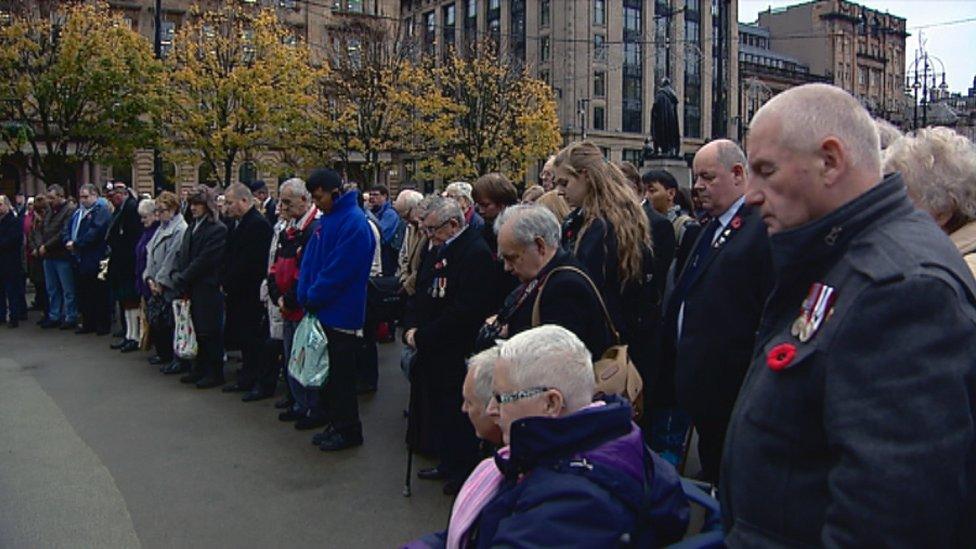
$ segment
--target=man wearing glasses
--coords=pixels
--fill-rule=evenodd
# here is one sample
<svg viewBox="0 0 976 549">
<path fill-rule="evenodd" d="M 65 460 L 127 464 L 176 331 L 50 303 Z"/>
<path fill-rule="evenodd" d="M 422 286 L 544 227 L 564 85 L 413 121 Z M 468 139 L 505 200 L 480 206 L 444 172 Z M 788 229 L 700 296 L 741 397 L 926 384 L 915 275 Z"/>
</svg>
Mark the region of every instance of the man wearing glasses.
<svg viewBox="0 0 976 549">
<path fill-rule="evenodd" d="M 421 224 L 432 246 L 432 269 L 422 269 L 418 275 L 415 301 L 405 320 L 404 343 L 417 351 L 416 363 L 411 372 L 411 422 L 408 437 L 413 447 L 420 438 L 432 440 L 440 461 L 437 467 L 419 471 L 420 478 L 432 480 L 448 480 L 443 492 L 454 494 L 477 462 L 477 441 L 467 416 L 462 411 L 462 387 L 466 372 L 465 359 L 473 350 L 478 328 L 494 306 L 491 252 L 481 235 L 466 225 L 463 211 L 455 200 L 438 197 L 433 199 Z"/>
</svg>

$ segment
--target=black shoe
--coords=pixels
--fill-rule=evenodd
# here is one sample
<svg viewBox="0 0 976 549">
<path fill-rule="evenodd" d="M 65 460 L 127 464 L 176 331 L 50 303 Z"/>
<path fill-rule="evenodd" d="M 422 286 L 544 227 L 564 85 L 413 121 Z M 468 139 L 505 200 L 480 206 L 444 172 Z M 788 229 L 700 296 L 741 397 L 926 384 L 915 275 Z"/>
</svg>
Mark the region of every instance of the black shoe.
<svg viewBox="0 0 976 549">
<path fill-rule="evenodd" d="M 77 323 L 72 323 L 64 322 L 66 323 L 61 323 L 59 327 L 60 330 L 74 330 L 78 328 Z"/>
<path fill-rule="evenodd" d="M 463 485 L 463 480 L 456 479 L 453 479 L 446 481 L 442 488 L 442 493 L 445 495 L 453 496 L 457 495 Z"/>
<path fill-rule="evenodd" d="M 442 480 L 447 478 L 446 471 L 440 466 L 430 468 L 420 469 L 417 473 L 417 477 L 424 480 Z"/>
<path fill-rule="evenodd" d="M 82 327 L 77 329 L 76 329 L 74 333 L 80 335 L 94 333 L 94 330 L 90 328 Z"/>
<path fill-rule="evenodd" d="M 10 320 L 8 324 L 8 328 L 18 328 L 19 326 L 19 321 L 17 320 Z"/>
<path fill-rule="evenodd" d="M 298 430 L 308 430 L 320 428 L 328 424 L 328 420 L 321 418 L 303 417 L 296 421 L 294 427 Z"/>
<path fill-rule="evenodd" d="M 274 403 L 274 408 L 279 409 L 290 409 L 295 403 L 294 398 L 286 397 L 279 400 Z"/>
<path fill-rule="evenodd" d="M 44 329 L 52 329 L 60 327 L 61 325 L 60 321 L 49 320 L 45 320 L 39 325 Z"/>
<path fill-rule="evenodd" d="M 161 372 L 166 375 L 171 375 L 185 373 L 189 372 L 189 365 L 178 360 L 174 360 L 168 365 L 161 369 Z M 192 381 L 195 382 L 196 380 Z"/>
<path fill-rule="evenodd" d="M 337 431 L 333 431 L 319 446 L 320 450 L 325 451 L 337 451 L 354 447 L 363 445 L 363 438 L 361 433 L 349 433 L 343 434 Z"/>
<path fill-rule="evenodd" d="M 245 392 L 249 391 L 251 389 L 245 386 L 243 386 L 239 382 L 227 385 L 222 388 L 222 392 L 226 393 Z"/>
<path fill-rule="evenodd" d="M 323 443 L 326 439 L 330 437 L 333 432 L 335 432 L 335 426 L 330 422 L 326 427 L 324 431 L 320 433 L 318 433 L 312 437 L 312 445 L 318 446 Z"/>
<path fill-rule="evenodd" d="M 224 380 L 220 378 L 207 376 L 202 378 L 195 384 L 198 389 L 207 389 L 216 387 L 224 384 Z"/>
<path fill-rule="evenodd" d="M 243 395 L 241 400 L 244 402 L 250 402 L 257 401 L 269 398 L 273 396 L 273 393 L 269 393 L 255 388 L 247 392 Z"/>
<path fill-rule="evenodd" d="M 124 339 L 120 341 L 115 343 L 110 344 L 110 348 L 114 350 L 119 350 L 123 348 L 128 342 L 130 340 L 126 339 Z"/>
<path fill-rule="evenodd" d="M 293 422 L 305 418 L 305 415 L 301 413 L 294 410 L 288 410 L 277 415 L 279 420 L 285 422 Z"/>
<path fill-rule="evenodd" d="M 181 377 L 179 381 L 182 383 L 188 383 L 186 384 L 196 383 L 204 378 L 204 375 L 201 373 L 189 373 Z"/>
<path fill-rule="evenodd" d="M 133 340 L 128 340 L 120 349 L 121 353 L 126 353 L 133 352 L 139 350 L 140 346 L 138 341 Z"/>
<path fill-rule="evenodd" d="M 158 355 L 154 355 L 150 357 L 147 360 L 150 365 L 162 365 L 168 362 Z"/>
</svg>

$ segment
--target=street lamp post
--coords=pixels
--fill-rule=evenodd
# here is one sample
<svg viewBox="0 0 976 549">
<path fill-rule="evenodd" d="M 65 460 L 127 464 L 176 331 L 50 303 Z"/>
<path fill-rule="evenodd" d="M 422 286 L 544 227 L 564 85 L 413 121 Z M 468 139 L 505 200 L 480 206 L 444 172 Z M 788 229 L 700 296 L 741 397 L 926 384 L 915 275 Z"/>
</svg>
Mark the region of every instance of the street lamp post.
<svg viewBox="0 0 976 549">
<path fill-rule="evenodd" d="M 930 91 L 939 90 L 945 91 L 947 87 L 945 82 L 946 72 L 944 64 L 938 57 L 930 55 L 924 48 L 924 44 L 920 38 L 920 45 L 915 54 L 915 60 L 909 69 L 913 74 L 912 80 L 907 83 L 907 87 L 913 90 L 914 94 L 913 119 L 913 131 L 919 128 L 918 109 L 920 102 L 922 109 L 922 127 L 926 127 L 928 123 L 928 109 Z M 921 88 L 921 98 L 918 97 Z"/>
<path fill-rule="evenodd" d="M 156 59 L 161 59 L 162 47 L 162 33 L 161 0 L 155 0 L 154 21 L 155 28 L 154 37 L 154 51 Z M 154 194 L 158 195 L 163 189 L 162 161 L 159 148 L 156 145 L 153 150 L 153 174 Z"/>
</svg>

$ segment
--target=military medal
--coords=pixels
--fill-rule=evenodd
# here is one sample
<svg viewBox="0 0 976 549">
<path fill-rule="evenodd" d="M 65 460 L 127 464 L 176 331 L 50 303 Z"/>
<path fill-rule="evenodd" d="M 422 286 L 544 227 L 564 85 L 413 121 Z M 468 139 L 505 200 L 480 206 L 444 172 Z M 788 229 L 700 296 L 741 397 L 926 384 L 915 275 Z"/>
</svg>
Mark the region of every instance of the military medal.
<svg viewBox="0 0 976 549">
<path fill-rule="evenodd" d="M 802 305 L 800 314 L 791 327 L 791 334 L 805 344 L 813 337 L 830 314 L 837 296 L 835 288 L 831 287 L 819 282 L 815 282 L 811 286 L 807 296 Z"/>
</svg>

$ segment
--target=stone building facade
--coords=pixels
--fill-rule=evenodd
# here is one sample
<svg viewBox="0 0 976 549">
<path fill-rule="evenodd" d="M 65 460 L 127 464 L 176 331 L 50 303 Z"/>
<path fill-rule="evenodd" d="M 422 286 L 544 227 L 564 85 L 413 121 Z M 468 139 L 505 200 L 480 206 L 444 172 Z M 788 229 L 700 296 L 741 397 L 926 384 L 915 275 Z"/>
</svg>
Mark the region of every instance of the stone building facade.
<svg viewBox="0 0 976 549">
<path fill-rule="evenodd" d="M 856 96 L 874 116 L 884 118 L 898 125 L 903 124 L 905 73 L 905 46 L 907 36 L 906 19 L 845 0 L 814 0 L 801 4 L 759 12 L 758 25 L 769 30 L 771 49 L 793 57 L 808 66 L 811 73 L 824 76 L 831 82 Z"/>
<path fill-rule="evenodd" d="M 468 41 L 491 39 L 499 43 L 500 51 L 525 66 L 530 73 L 552 85 L 557 99 L 560 128 L 565 142 L 586 138 L 599 145 L 610 160 L 627 160 L 641 166 L 644 140 L 650 135 L 651 109 L 654 95 L 663 78 L 668 76 L 679 99 L 679 117 L 684 153 L 691 153 L 711 138 L 734 136 L 739 114 L 737 0 L 401 0 L 399 16 L 425 51 L 440 62 L 450 47 L 460 50 Z"/>
</svg>

